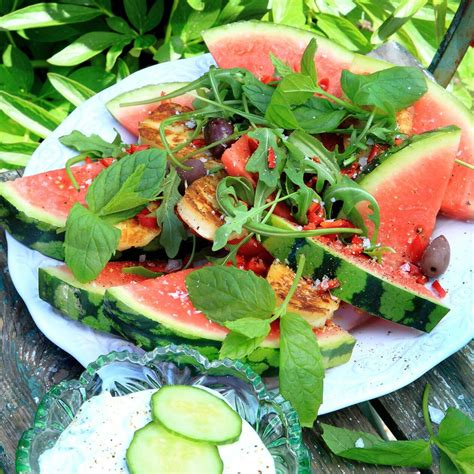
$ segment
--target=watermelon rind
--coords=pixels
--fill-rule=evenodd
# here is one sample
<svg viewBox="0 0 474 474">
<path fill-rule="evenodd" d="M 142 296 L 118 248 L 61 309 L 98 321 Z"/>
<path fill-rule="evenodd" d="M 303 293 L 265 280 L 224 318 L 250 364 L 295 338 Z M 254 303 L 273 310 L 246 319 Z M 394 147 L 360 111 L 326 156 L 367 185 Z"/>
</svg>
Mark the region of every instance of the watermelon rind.
<svg viewBox="0 0 474 474">
<path fill-rule="evenodd" d="M 38 275 L 39 295 L 41 299 L 47 302 L 61 312 L 69 317 L 97 330 L 114 334 L 117 334 L 112 321 L 104 316 L 102 308 L 103 297 L 106 289 L 102 286 L 92 283 L 81 283 L 74 278 L 70 271 L 61 266 L 51 267 L 39 268 Z"/>
<path fill-rule="evenodd" d="M 360 265 L 354 259 L 350 259 L 315 238 L 293 238 L 269 237 L 263 240 L 263 245 L 273 256 L 295 268 L 300 255 L 304 253 L 306 260 L 303 276 L 321 281 L 324 277 L 335 278 L 340 282 L 340 286 L 332 290 L 333 295 L 340 299 L 372 314 L 394 322 L 427 332 L 431 331 L 448 312 L 449 308 L 444 305 L 438 300 L 425 294 L 418 293 L 387 277 L 383 276 L 383 270 L 380 264 L 374 261 L 370 262 L 371 269 L 366 265 Z M 293 229 L 292 224 L 277 216 L 272 216 L 272 225 L 285 229 Z"/>
<path fill-rule="evenodd" d="M 104 314 L 113 321 L 113 324 L 121 334 L 147 350 L 152 349 L 158 345 L 164 345 L 170 342 L 195 346 L 196 349 L 211 359 L 217 358 L 220 345 L 227 334 L 214 328 L 211 332 L 191 324 L 178 323 L 173 316 L 147 306 L 145 301 L 137 301 L 132 292 L 125 286 L 112 288 L 107 290 L 104 299 Z M 315 331 L 326 368 L 334 367 L 347 362 L 350 358 L 356 341 L 348 332 L 331 323 L 328 327 Z M 278 366 L 279 354 L 279 340 L 266 341 L 245 361 L 251 364 L 254 369 L 260 372 L 269 368 Z"/>
</svg>

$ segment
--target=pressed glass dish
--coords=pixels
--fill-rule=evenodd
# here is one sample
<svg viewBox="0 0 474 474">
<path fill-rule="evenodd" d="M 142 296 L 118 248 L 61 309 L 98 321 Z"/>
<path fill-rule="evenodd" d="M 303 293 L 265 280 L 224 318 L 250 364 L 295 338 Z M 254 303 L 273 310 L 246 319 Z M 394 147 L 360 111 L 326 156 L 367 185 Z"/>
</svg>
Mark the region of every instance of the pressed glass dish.
<svg viewBox="0 0 474 474">
<path fill-rule="evenodd" d="M 310 460 L 308 451 L 303 442 L 301 428 L 296 414 L 290 404 L 279 395 L 274 396 L 268 392 L 260 377 L 246 365 L 238 361 L 224 360 L 211 362 L 199 353 L 185 346 L 169 345 L 141 355 L 128 352 L 112 352 L 99 358 L 88 366 L 79 379 L 64 381 L 55 386 L 47 393 L 39 404 L 32 428 L 26 431 L 20 440 L 16 455 L 16 470 L 22 473 L 39 473 L 39 456 L 53 445 L 86 400 L 104 391 L 110 391 L 112 395 L 117 396 L 148 389 L 158 388 L 164 385 L 179 384 L 204 386 L 219 392 L 244 419 L 248 421 L 257 432 L 274 458 L 277 474 L 310 473 Z"/>
</svg>

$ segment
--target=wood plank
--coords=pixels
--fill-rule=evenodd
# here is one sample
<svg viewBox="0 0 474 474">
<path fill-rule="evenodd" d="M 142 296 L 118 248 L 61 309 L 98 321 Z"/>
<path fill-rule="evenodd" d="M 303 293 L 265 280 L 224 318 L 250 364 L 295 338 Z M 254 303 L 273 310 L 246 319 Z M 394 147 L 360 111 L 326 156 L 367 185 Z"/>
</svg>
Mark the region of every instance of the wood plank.
<svg viewBox="0 0 474 474">
<path fill-rule="evenodd" d="M 1 231 L 0 244 L 0 407 L 0 473 L 2 468 L 7 473 L 14 472 L 14 459 L 16 447 L 22 432 L 30 426 L 39 400 L 50 387 L 62 380 L 77 377 L 83 369 L 76 361 L 44 337 L 37 328 L 20 297 L 14 288 L 6 266 L 6 244 L 4 235 Z"/>
<path fill-rule="evenodd" d="M 343 428 L 371 433 L 377 435 L 379 435 L 370 422 L 364 415 L 358 406 L 354 406 L 326 415 L 320 416 L 317 423 L 312 429 L 304 429 L 304 439 L 312 455 L 312 472 L 347 474 L 352 473 L 397 473 L 395 474 L 404 473 L 419 472 L 415 469 L 380 466 L 373 466 L 347 460 L 333 455 L 325 445 L 321 435 L 320 422 Z"/>
</svg>

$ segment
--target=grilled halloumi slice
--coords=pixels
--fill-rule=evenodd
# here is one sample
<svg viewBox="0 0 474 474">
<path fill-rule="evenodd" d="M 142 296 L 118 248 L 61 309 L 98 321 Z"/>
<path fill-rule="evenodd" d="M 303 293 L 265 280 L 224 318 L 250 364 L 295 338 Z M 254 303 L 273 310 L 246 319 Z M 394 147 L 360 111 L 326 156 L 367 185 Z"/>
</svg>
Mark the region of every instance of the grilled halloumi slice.
<svg viewBox="0 0 474 474">
<path fill-rule="evenodd" d="M 324 326 L 327 320 L 331 319 L 335 311 L 339 306 L 339 300 L 332 297 L 329 292 L 320 292 L 315 289 L 310 281 L 305 279 L 301 279 L 293 296 L 288 305 L 288 311 L 300 314 L 311 326 L 320 328 Z M 294 280 L 295 274 L 290 267 L 278 262 L 273 262 L 267 275 L 267 280 L 275 292 L 277 304 L 281 304 L 285 298 Z"/>
<path fill-rule="evenodd" d="M 134 218 L 132 218 L 116 224 L 115 227 L 121 230 L 121 235 L 117 250 L 121 251 L 133 248 L 139 248 L 144 247 L 149 244 L 152 240 L 160 234 L 160 229 L 158 228 L 154 229 L 140 225 L 138 221 Z"/>
<path fill-rule="evenodd" d="M 148 117 L 139 124 L 139 140 L 141 144 L 146 144 L 158 148 L 165 149 L 160 134 L 160 124 L 166 119 L 184 113 L 191 112 L 191 108 L 170 102 L 172 103 L 161 103 L 156 109 L 152 111 Z M 195 124 L 192 120 L 178 120 L 166 127 L 166 139 L 171 149 L 175 148 L 190 138 L 194 128 Z M 196 151 L 196 147 L 192 142 L 175 153 L 176 158 L 181 158 L 190 153 Z M 193 156 L 193 158 L 207 157 L 211 155 L 207 151 Z M 203 135 L 199 134 L 194 140 L 203 140 Z"/>
<path fill-rule="evenodd" d="M 188 186 L 182 198 L 177 205 L 177 211 L 181 219 L 188 225 L 190 229 L 203 238 L 212 241 L 218 228 L 223 222 L 223 218 L 216 200 L 216 191 L 218 183 L 222 176 L 219 172 L 218 174 L 208 175 L 198 179 Z"/>
</svg>

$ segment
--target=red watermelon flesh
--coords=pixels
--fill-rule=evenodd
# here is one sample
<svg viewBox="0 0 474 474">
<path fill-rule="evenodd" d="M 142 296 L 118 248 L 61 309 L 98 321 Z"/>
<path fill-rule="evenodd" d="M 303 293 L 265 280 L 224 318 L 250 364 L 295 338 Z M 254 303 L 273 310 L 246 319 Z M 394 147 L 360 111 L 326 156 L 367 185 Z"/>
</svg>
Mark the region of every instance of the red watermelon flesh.
<svg viewBox="0 0 474 474">
<path fill-rule="evenodd" d="M 270 53 L 289 64 L 295 71 L 299 71 L 302 54 L 312 38 L 316 38 L 317 42 L 316 62 L 319 81 L 329 93 L 341 96 L 340 78 L 342 70 L 350 68 L 354 54 L 323 37 L 307 31 L 287 26 L 255 21 L 246 22 L 238 22 L 204 31 L 202 35 L 209 50 L 219 67 L 224 68 L 240 67 L 248 69 L 260 79 L 266 80 L 274 76 L 274 67 L 270 58 Z"/>
<path fill-rule="evenodd" d="M 384 245 L 392 247 L 397 253 L 385 255 L 384 260 L 398 267 L 408 261 L 417 262 L 429 242 L 441 204 L 442 199 L 450 178 L 460 138 L 461 131 L 456 127 L 450 128 L 422 135 L 415 141 L 392 155 L 360 181 L 360 185 L 372 194 L 379 205 L 381 218 L 378 240 Z M 366 219 L 370 212 L 366 203 L 359 208 Z"/>
<path fill-rule="evenodd" d="M 135 136 L 139 136 L 139 123 L 146 119 L 151 112 L 162 102 L 158 102 L 134 106 L 123 107 L 122 104 L 141 101 L 155 98 L 168 94 L 187 84 L 185 83 L 164 83 L 162 84 L 145 86 L 122 94 L 107 102 L 106 107 L 116 120 Z M 192 107 L 194 96 L 187 94 L 169 100 L 185 107 Z"/>
<path fill-rule="evenodd" d="M 231 176 L 244 177 L 250 180 L 255 186 L 256 184 L 255 174 L 248 172 L 245 168 L 249 158 L 257 148 L 258 144 L 246 135 L 243 135 L 227 149 L 223 153 L 221 160 L 227 174 Z"/>
<path fill-rule="evenodd" d="M 409 117 L 401 126 L 404 132 L 410 134 L 419 134 L 440 127 L 451 125 L 455 125 L 463 130 L 456 158 L 474 165 L 474 121 L 470 112 L 453 96 L 432 81 L 428 81 L 428 92 L 412 106 L 408 110 Z M 458 164 L 454 164 L 449 183 L 442 198 L 441 212 L 446 215 L 455 219 L 468 220 L 474 219 L 474 171 Z M 358 55 L 356 55 L 350 70 L 356 74 L 369 73 L 393 66 L 389 63 Z"/>
</svg>

